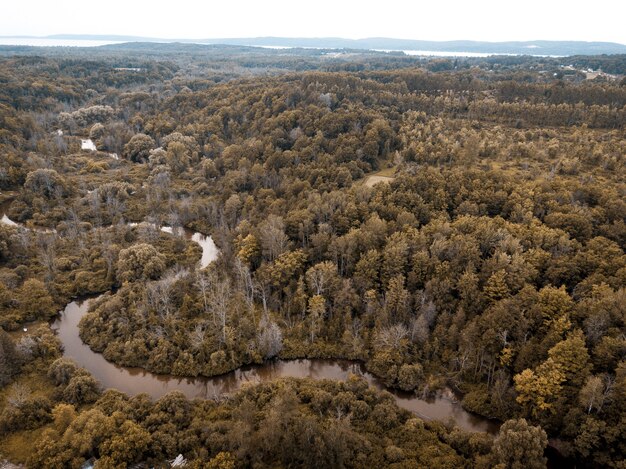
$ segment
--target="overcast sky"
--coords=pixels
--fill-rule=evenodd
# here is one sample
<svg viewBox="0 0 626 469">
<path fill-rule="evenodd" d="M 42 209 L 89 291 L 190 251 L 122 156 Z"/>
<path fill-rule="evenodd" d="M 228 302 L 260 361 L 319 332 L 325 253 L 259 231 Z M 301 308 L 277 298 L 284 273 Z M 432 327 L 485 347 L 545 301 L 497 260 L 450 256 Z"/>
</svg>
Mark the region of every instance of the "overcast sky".
<svg viewBox="0 0 626 469">
<path fill-rule="evenodd" d="M 107 0 L 103 1 L 55 0 L 8 0 L 0 8 L 0 35 L 109 34 L 198 39 L 205 38 L 270 36 L 322 37 L 329 36 L 349 38 L 382 37 L 433 40 L 465 39 L 494 41 L 513 40 L 567 40 L 608 41 L 626 44 L 626 0 L 520 0 L 516 1 L 500 0 L 403 0 L 352 1 L 330 0 L 223 0 L 218 2 L 209 0 Z"/>
</svg>

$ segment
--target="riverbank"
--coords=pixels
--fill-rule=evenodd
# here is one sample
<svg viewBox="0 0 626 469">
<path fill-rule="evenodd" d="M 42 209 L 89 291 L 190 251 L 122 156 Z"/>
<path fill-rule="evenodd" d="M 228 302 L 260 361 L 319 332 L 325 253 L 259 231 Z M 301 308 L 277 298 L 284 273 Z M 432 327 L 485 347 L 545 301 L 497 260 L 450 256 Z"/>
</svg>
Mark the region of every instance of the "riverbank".
<svg viewBox="0 0 626 469">
<path fill-rule="evenodd" d="M 265 382 L 284 377 L 347 380 L 350 374 L 359 376 L 376 389 L 386 391 L 393 395 L 398 406 L 428 420 L 452 421 L 461 428 L 468 431 L 485 431 L 492 434 L 497 433 L 498 423 L 465 411 L 459 402 L 454 401 L 442 393 L 430 398 L 418 398 L 415 394 L 386 387 L 381 379 L 368 372 L 363 363 L 349 360 L 317 359 L 269 360 L 260 365 L 244 365 L 233 371 L 212 377 L 184 377 L 151 373 L 142 368 L 122 367 L 108 361 L 100 354 L 92 351 L 78 336 L 78 325 L 82 317 L 88 310 L 89 301 L 74 301 L 68 305 L 52 325 L 64 347 L 64 356 L 71 359 L 86 369 L 106 388 L 116 389 L 132 396 L 141 393 L 146 393 L 156 400 L 171 391 L 181 391 L 190 399 L 198 398 L 213 399 L 232 394 L 247 384 Z"/>
<path fill-rule="evenodd" d="M 95 352 L 79 338 L 79 321 L 88 311 L 90 299 L 83 297 L 70 302 L 51 323 L 63 345 L 64 355 L 89 371 L 106 389 L 113 388 L 132 395 L 146 392 L 156 400 L 172 390 L 180 390 L 189 398 L 214 398 L 229 394 L 237 390 L 245 383 L 262 382 L 283 377 L 309 377 L 317 379 L 335 379 L 346 380 L 350 373 L 360 376 L 377 389 L 387 391 L 394 395 L 397 404 L 423 418 L 431 420 L 452 421 L 464 430 L 497 433 L 498 423 L 465 411 L 459 403 L 440 391 L 433 396 L 421 399 L 414 394 L 387 387 L 382 379 L 367 371 L 364 362 L 341 359 L 298 358 L 291 360 L 276 360 L 257 365 L 245 365 L 227 373 L 218 376 L 193 378 L 151 373 L 142 368 L 123 367 L 108 361 L 100 354 Z M 218 257 L 218 250 L 210 236 L 184 229 L 184 237 L 198 244 L 202 250 L 200 268 L 206 267 Z M 172 228 L 161 227 L 161 231 L 172 233 Z"/>
</svg>

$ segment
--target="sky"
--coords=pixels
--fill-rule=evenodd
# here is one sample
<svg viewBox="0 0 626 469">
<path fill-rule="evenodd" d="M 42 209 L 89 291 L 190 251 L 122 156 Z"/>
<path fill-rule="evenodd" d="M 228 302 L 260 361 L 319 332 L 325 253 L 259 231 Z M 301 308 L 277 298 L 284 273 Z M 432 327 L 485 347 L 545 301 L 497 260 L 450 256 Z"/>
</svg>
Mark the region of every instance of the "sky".
<svg viewBox="0 0 626 469">
<path fill-rule="evenodd" d="M 518 40 L 572 40 L 616 42 L 626 44 L 626 0 L 516 0 L 428 0 L 363 0 L 359 1 L 323 0 L 224 0 L 220 1 L 202 0 L 106 0 L 101 2 L 72 0 L 6 0 L 0 8 L 0 36 L 26 35 L 41 36 L 56 34 L 89 34 L 128 35 L 174 39 L 178 38 L 193 39 L 271 36 L 292 37 L 339 37 L 348 38 L 383 37 L 430 40 L 474 40 L 495 41 Z"/>
</svg>

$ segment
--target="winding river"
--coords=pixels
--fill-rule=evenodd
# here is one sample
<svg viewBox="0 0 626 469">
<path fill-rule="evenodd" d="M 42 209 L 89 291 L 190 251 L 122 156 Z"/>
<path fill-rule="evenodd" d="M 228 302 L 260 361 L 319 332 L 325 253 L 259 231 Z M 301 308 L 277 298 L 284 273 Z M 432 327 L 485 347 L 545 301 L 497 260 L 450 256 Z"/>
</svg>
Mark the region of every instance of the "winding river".
<svg viewBox="0 0 626 469">
<path fill-rule="evenodd" d="M 68 304 L 51 326 L 57 333 L 64 347 L 64 355 L 88 370 L 106 388 L 114 388 L 130 395 L 146 393 L 156 399 L 171 391 L 180 390 L 189 398 L 214 398 L 234 392 L 246 384 L 264 382 L 283 377 L 306 377 L 316 379 L 346 380 L 351 373 L 361 376 L 372 386 L 380 390 L 386 390 L 393 395 L 399 407 L 406 409 L 427 420 L 452 421 L 465 431 L 497 433 L 499 427 L 498 423 L 465 411 L 457 401 L 443 395 L 432 398 L 418 398 L 415 394 L 386 388 L 382 382 L 366 370 L 362 363 L 344 360 L 309 359 L 287 360 L 273 360 L 260 365 L 244 366 L 232 372 L 212 378 L 187 378 L 168 375 L 158 375 L 139 368 L 122 367 L 109 362 L 100 354 L 94 352 L 80 340 L 78 325 L 80 320 L 87 312 L 91 299 L 78 299 Z M 202 249 L 201 267 L 205 267 L 217 258 L 218 250 L 212 239 L 200 233 L 184 229 L 183 235 L 199 244 Z M 2 223 L 14 224 L 3 212 Z M 163 231 L 172 233 L 172 228 L 162 227 Z"/>
</svg>

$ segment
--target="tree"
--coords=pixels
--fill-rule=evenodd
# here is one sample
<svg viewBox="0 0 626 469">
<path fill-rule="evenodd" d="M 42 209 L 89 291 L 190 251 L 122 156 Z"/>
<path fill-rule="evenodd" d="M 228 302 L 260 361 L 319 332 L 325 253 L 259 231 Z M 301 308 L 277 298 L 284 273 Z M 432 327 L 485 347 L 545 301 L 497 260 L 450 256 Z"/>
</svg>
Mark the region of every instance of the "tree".
<svg viewBox="0 0 626 469">
<path fill-rule="evenodd" d="M 408 319 L 409 309 L 411 305 L 410 300 L 410 295 L 407 289 L 404 287 L 405 279 L 403 275 L 397 275 L 389 280 L 387 290 L 385 293 L 385 311 L 387 315 L 387 321 L 392 324 L 399 323 L 406 323 Z"/>
<path fill-rule="evenodd" d="M 63 392 L 63 396 L 64 400 L 72 404 L 79 405 L 95 402 L 100 394 L 100 384 L 90 375 L 82 373 L 72 377 Z"/>
<path fill-rule="evenodd" d="M 69 383 L 71 379 L 80 369 L 73 360 L 62 357 L 54 361 L 50 366 L 48 370 L 48 376 L 56 386 L 65 386 Z"/>
<path fill-rule="evenodd" d="M 403 364 L 400 368 L 398 372 L 398 385 L 402 390 L 407 391 L 412 391 L 420 385 L 424 378 L 423 370 L 421 364 L 415 363 L 417 364 Z"/>
<path fill-rule="evenodd" d="M 13 376 L 19 371 L 20 359 L 16 350 L 15 345 L 8 334 L 1 329 L 0 330 L 0 388 L 1 388 L 10 382 Z"/>
<path fill-rule="evenodd" d="M 206 466 L 207 469 L 235 469 L 237 460 L 231 453 L 227 452 L 220 452 L 209 461 Z"/>
<path fill-rule="evenodd" d="M 499 467 L 514 469 L 541 469 L 546 467 L 546 459 L 543 454 L 548 442 L 546 433 L 541 427 L 529 425 L 525 419 L 509 420 L 503 424 L 497 437 L 495 438 L 492 452 Z"/>
<path fill-rule="evenodd" d="M 257 340 L 259 351 L 264 359 L 272 358 L 278 355 L 282 349 L 282 332 L 277 324 L 274 322 L 264 318 L 260 324 L 260 330 L 257 335 Z"/>
<path fill-rule="evenodd" d="M 395 324 L 381 329 L 377 332 L 375 343 L 376 347 L 381 350 L 398 352 L 403 355 L 408 345 L 407 339 L 409 334 L 407 328 L 402 324 Z"/>
<path fill-rule="evenodd" d="M 475 314 L 482 310 L 483 306 L 483 295 L 479 288 L 479 277 L 474 271 L 473 264 L 471 267 L 467 268 L 459 278 L 457 284 L 457 288 L 461 300 L 459 305 L 468 313 Z"/>
<path fill-rule="evenodd" d="M 583 384 L 590 370 L 589 359 L 589 355 L 585 343 L 584 335 L 581 330 L 577 330 L 570 333 L 566 339 L 558 343 L 549 350 L 548 354 L 564 375 L 565 380 L 567 387 L 572 391 L 572 396 L 576 394 Z"/>
<path fill-rule="evenodd" d="M 132 162 L 144 163 L 148 161 L 150 156 L 150 152 L 155 146 L 154 140 L 148 135 L 140 133 L 133 136 L 128 143 L 124 146 L 123 155 Z"/>
<path fill-rule="evenodd" d="M 101 139 L 105 136 L 106 129 L 105 129 L 104 125 L 98 122 L 93 125 L 90 130 L 89 134 L 89 138 L 94 141 Z"/>
<path fill-rule="evenodd" d="M 25 319 L 29 320 L 50 318 L 56 314 L 56 308 L 54 302 L 47 289 L 44 283 L 37 279 L 32 278 L 25 281 L 20 290 L 19 298 L 20 308 Z"/>
<path fill-rule="evenodd" d="M 174 288 L 177 278 L 176 273 L 170 272 L 162 278 L 146 285 L 145 294 L 146 302 L 150 307 L 153 310 L 162 317 L 168 318 L 173 311 L 173 304 L 172 304 Z"/>
<path fill-rule="evenodd" d="M 61 444 L 69 451 L 70 457 L 78 458 L 82 457 L 86 459 L 94 455 L 101 444 L 112 436 L 116 432 L 115 418 L 105 415 L 99 408 L 91 408 L 80 413 L 65 432 L 62 437 Z M 44 463 L 42 467 L 47 467 Z"/>
<path fill-rule="evenodd" d="M 120 251 L 117 265 L 118 279 L 123 282 L 130 282 L 136 280 L 142 280 L 155 279 L 159 277 L 165 269 L 166 265 L 165 256 L 158 252 L 152 245 L 145 243 L 139 243 Z"/>
<path fill-rule="evenodd" d="M 594 409 L 599 413 L 602 409 L 606 395 L 605 394 L 605 386 L 602 378 L 598 376 L 589 376 L 584 386 L 580 390 L 579 397 L 579 401 L 581 405 L 587 413 L 591 413 Z"/>
<path fill-rule="evenodd" d="M 15 244 L 16 237 L 16 233 L 14 228 L 0 223 L 0 260 L 4 262 L 13 254 L 13 249 L 12 249 Z"/>
<path fill-rule="evenodd" d="M 167 152 L 163 148 L 159 147 L 160 148 L 150 150 L 148 161 L 149 167 L 153 169 L 161 165 L 167 165 Z"/>
<path fill-rule="evenodd" d="M 188 168 L 190 160 L 190 156 L 186 147 L 182 142 L 174 141 L 167 146 L 166 157 L 167 162 L 174 174 L 178 175 Z"/>
<path fill-rule="evenodd" d="M 309 298 L 308 310 L 309 316 L 309 328 L 310 340 L 312 343 L 320 332 L 326 310 L 326 301 L 321 295 L 316 295 Z"/>
<path fill-rule="evenodd" d="M 603 443 L 607 436 L 607 424 L 604 420 L 588 415 L 581 423 L 577 431 L 577 435 L 573 442 L 575 450 L 581 455 L 586 458 L 592 457 L 593 463 L 599 467 L 605 467 L 609 466 L 609 461 L 610 453 L 601 450 Z"/>
<path fill-rule="evenodd" d="M 247 236 L 242 239 L 238 238 L 235 242 L 238 249 L 237 254 L 241 261 L 245 263 L 252 263 L 258 257 L 260 252 L 260 248 L 259 243 L 256 237 L 252 234 L 248 234 Z"/>
<path fill-rule="evenodd" d="M 52 411 L 52 415 L 54 420 L 54 426 L 58 433 L 62 435 L 75 419 L 77 414 L 74 406 L 69 404 L 60 403 L 55 406 Z"/>
<path fill-rule="evenodd" d="M 287 249 L 288 239 L 285 233 L 285 226 L 282 218 L 274 215 L 269 215 L 267 219 L 260 225 L 260 240 L 264 256 L 265 256 L 268 261 L 273 261 Z"/>
<path fill-rule="evenodd" d="M 532 416 L 536 417 L 548 410 L 553 410 L 554 404 L 561 394 L 562 388 L 562 384 L 565 380 L 566 376 L 557 363 L 550 357 L 538 367 L 536 371 L 527 369 L 514 376 L 515 388 L 518 394 L 516 399 L 519 404 L 523 405 Z"/>
<path fill-rule="evenodd" d="M 498 270 L 488 279 L 484 289 L 484 294 L 491 302 L 495 302 L 502 299 L 508 297 L 510 292 L 505 280 L 506 278 L 506 272 L 503 270 Z"/>
<path fill-rule="evenodd" d="M 226 334 L 229 315 L 229 302 L 231 295 L 231 284 L 228 278 L 221 278 L 213 268 L 208 270 L 199 272 L 196 278 L 196 284 L 200 292 L 203 304 L 204 313 L 210 315 L 214 325 L 220 332 L 220 340 L 222 344 L 226 344 Z"/>
<path fill-rule="evenodd" d="M 145 452 L 147 451 L 151 441 L 151 436 L 146 430 L 136 423 L 127 419 L 114 434 L 111 438 L 104 441 L 100 446 L 102 457 L 98 462 L 98 466 L 109 467 L 113 468 L 120 467 L 127 467 L 127 465 L 141 460 Z"/>
<path fill-rule="evenodd" d="M 539 291 L 539 302 L 542 315 L 545 321 L 552 321 L 569 313 L 573 306 L 573 302 L 571 298 L 567 293 L 564 286 L 562 286 L 558 289 L 552 286 L 546 286 Z"/>
<path fill-rule="evenodd" d="M 309 288 L 313 295 L 324 295 L 333 291 L 338 285 L 340 279 L 339 278 L 336 265 L 332 262 L 328 261 L 324 261 L 315 265 L 307 270 L 306 277 Z"/>
<path fill-rule="evenodd" d="M 115 111 L 110 106 L 104 105 L 95 105 L 79 109 L 70 113 L 60 113 L 59 118 L 61 125 L 68 127 L 72 127 L 73 124 L 83 127 L 93 124 L 95 122 L 105 122 L 110 119 L 115 115 Z"/>
<path fill-rule="evenodd" d="M 257 270 L 259 277 L 265 276 L 271 285 L 279 290 L 285 286 L 291 283 L 298 278 L 303 268 L 306 261 L 306 253 L 301 249 L 293 251 L 287 251 L 283 253 L 271 264 L 264 264 L 261 268 Z"/>
<path fill-rule="evenodd" d="M 56 170 L 52 169 L 38 169 L 29 173 L 28 174 L 24 183 L 24 188 L 34 194 L 42 196 L 49 199 L 59 196 L 63 196 L 65 192 L 65 181 L 63 177 L 58 174 Z"/>
<path fill-rule="evenodd" d="M 405 273 L 407 263 L 409 256 L 409 244 L 405 235 L 398 233 L 394 233 L 387 242 L 383 251 L 383 260 L 381 270 L 381 276 L 383 285 L 387 285 L 392 279 L 398 276 L 403 276 Z"/>
<path fill-rule="evenodd" d="M 356 265 L 354 275 L 355 285 L 360 291 L 365 291 L 378 288 L 379 284 L 379 277 L 381 256 L 377 250 L 370 250 L 363 254 Z"/>
</svg>

